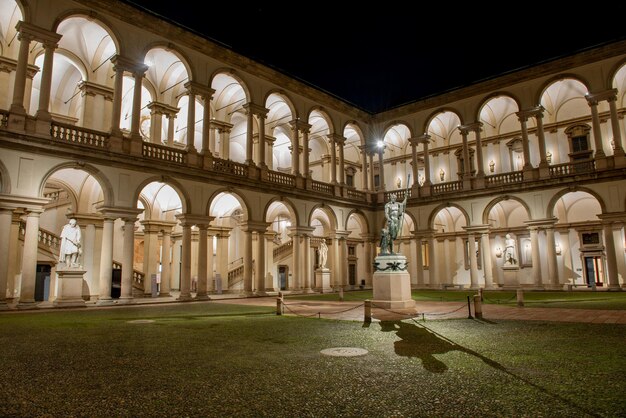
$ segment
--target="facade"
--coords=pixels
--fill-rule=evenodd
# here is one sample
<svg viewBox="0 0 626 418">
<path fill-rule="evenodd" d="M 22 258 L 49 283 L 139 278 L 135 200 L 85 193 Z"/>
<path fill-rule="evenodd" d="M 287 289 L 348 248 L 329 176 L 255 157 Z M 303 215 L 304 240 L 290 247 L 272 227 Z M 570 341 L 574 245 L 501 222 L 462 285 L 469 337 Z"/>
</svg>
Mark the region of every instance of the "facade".
<svg viewBox="0 0 626 418">
<path fill-rule="evenodd" d="M 335 98 L 121 2 L 0 0 L 0 237 L 0 304 L 30 308 L 59 294 L 55 271 L 62 226 L 75 217 L 82 231 L 83 298 L 102 304 L 131 302 L 134 298 L 177 291 L 181 300 L 202 299 L 214 292 L 232 292 L 250 295 L 286 290 L 309 292 L 322 287 L 315 280 L 320 242 L 327 242 L 331 286 L 371 286 L 372 266 L 385 216 L 381 211 L 391 192 L 409 199 L 399 239 L 400 251 L 407 256 L 413 288 L 467 287 L 561 289 L 567 284 L 620 289 L 625 283 L 626 158 L 624 152 L 626 88 L 626 42 L 619 42 L 374 115 L 363 112 Z"/>
</svg>

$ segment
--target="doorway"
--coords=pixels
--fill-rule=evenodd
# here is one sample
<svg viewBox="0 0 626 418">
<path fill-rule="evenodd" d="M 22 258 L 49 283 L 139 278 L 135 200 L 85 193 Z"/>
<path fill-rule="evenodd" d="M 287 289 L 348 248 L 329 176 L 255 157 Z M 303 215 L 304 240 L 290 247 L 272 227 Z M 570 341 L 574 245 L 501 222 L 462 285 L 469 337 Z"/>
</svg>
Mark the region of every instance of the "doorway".
<svg viewBox="0 0 626 418">
<path fill-rule="evenodd" d="M 603 260 L 601 256 L 584 256 L 585 266 L 585 276 L 588 287 L 599 287 L 603 286 L 604 280 L 604 269 Z"/>
<path fill-rule="evenodd" d="M 348 270 L 349 284 L 353 288 L 356 284 L 356 264 L 352 263 L 351 262 L 348 266 Z"/>
<path fill-rule="evenodd" d="M 49 300 L 50 288 L 50 282 L 51 266 L 47 264 L 37 264 L 36 268 L 36 272 L 35 293 L 34 300 L 40 302 Z"/>
<path fill-rule="evenodd" d="M 287 288 L 287 281 L 288 267 L 281 264 L 278 268 L 278 283 L 281 291 L 282 290 L 286 290 Z"/>
</svg>

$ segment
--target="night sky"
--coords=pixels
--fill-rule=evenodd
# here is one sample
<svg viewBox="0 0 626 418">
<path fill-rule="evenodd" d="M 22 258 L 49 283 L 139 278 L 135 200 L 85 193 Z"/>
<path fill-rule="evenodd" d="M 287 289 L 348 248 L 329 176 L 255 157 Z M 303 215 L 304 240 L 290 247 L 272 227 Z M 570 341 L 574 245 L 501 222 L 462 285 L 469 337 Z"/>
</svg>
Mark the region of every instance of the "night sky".
<svg viewBox="0 0 626 418">
<path fill-rule="evenodd" d="M 254 9 L 232 1 L 209 3 L 214 18 L 197 11 L 197 1 L 130 0 L 159 15 L 220 42 L 233 50 L 326 91 L 369 112 L 377 112 L 508 72 L 604 43 L 625 39 L 626 4 L 616 5 L 589 3 L 583 11 L 535 2 L 506 4 L 507 11 L 481 10 L 480 2 L 459 6 L 444 1 L 429 5 L 429 10 L 416 14 L 406 9 L 407 2 L 386 1 L 380 3 L 384 8 L 371 9 L 358 6 L 352 11 L 336 8 L 343 3 L 322 1 L 293 3 L 293 8 L 263 2 Z M 533 17 L 536 11 L 542 14 L 540 18 Z"/>
</svg>

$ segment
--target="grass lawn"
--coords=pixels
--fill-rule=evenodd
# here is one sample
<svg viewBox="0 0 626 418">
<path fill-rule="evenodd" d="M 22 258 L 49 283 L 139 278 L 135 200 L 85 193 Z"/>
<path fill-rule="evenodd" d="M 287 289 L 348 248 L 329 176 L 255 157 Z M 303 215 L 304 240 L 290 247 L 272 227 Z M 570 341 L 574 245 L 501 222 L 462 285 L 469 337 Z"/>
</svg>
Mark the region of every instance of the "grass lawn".
<svg viewBox="0 0 626 418">
<path fill-rule="evenodd" d="M 610 292 L 604 291 L 598 292 L 584 291 L 572 292 L 524 291 L 525 307 L 545 307 L 591 309 L 609 309 L 626 310 L 626 292 Z M 465 301 L 468 295 L 475 295 L 477 291 L 465 291 L 416 290 L 412 292 L 412 298 L 417 301 Z M 484 291 L 484 303 L 502 304 L 516 306 L 516 293 L 509 291 Z M 305 300 L 335 301 L 339 300 L 339 293 L 330 293 L 326 294 L 298 295 L 288 296 L 290 298 Z M 372 290 L 363 290 L 361 291 L 350 291 L 344 292 L 344 300 L 362 301 L 366 299 L 373 299 Z"/>
<path fill-rule="evenodd" d="M 332 417 L 336 416 L 383 417 L 429 416 L 445 417 L 510 416 L 554 417 L 623 416 L 626 410 L 626 354 L 625 325 L 583 324 L 501 321 L 496 323 L 467 320 L 446 320 L 423 323 L 410 321 L 374 323 L 367 327 L 358 322 L 276 316 L 269 309 L 206 302 L 182 305 L 127 307 L 113 309 L 0 314 L 0 416 L 143 416 Z M 366 356 L 345 358 L 323 356 L 319 350 L 334 347 L 359 347 L 370 351 Z"/>
</svg>

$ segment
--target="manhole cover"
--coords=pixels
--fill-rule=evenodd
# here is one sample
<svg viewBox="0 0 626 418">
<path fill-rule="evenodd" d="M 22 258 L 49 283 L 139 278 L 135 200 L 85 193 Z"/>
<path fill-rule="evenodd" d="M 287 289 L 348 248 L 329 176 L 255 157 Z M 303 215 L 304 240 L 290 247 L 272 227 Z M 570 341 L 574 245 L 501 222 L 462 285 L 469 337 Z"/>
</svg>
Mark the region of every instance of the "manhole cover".
<svg viewBox="0 0 626 418">
<path fill-rule="evenodd" d="M 137 324 L 144 324 L 153 323 L 156 321 L 152 320 L 144 319 L 138 319 L 140 320 L 135 320 L 127 321 L 128 323 Z"/>
<path fill-rule="evenodd" d="M 367 350 L 361 348 L 349 347 L 337 347 L 321 350 L 321 353 L 325 355 L 339 357 L 349 357 L 360 356 L 368 354 Z"/>
</svg>

